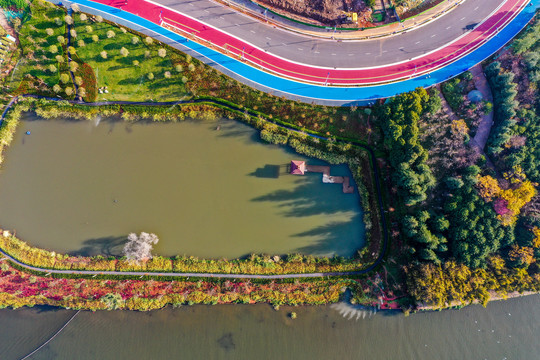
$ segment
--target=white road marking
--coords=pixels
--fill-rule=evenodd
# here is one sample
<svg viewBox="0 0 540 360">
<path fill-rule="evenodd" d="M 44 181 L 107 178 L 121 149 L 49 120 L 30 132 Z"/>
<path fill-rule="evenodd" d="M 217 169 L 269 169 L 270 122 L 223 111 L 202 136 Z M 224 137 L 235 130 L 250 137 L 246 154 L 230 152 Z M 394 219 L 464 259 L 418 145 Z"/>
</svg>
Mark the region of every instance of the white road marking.
<svg viewBox="0 0 540 360">
<path fill-rule="evenodd" d="M 422 41 L 418 41 L 416 42 L 414 43 L 417 44 L 418 44 Z"/>
<path fill-rule="evenodd" d="M 302 51 L 304 49 L 302 48 L 298 48 L 298 50 Z"/>
<path fill-rule="evenodd" d="M 314 51 L 315 54 L 320 54 L 320 52 L 318 51 Z"/>
<path fill-rule="evenodd" d="M 383 50 L 382 53 L 386 53 L 387 51 L 388 50 Z"/>
<path fill-rule="evenodd" d="M 432 38 L 436 36 L 436 34 L 434 34 L 430 37 Z"/>
<path fill-rule="evenodd" d="M 267 40 L 271 40 L 271 38 L 270 37 L 266 37 Z"/>
<path fill-rule="evenodd" d="M 354 56 L 356 54 L 348 54 L 348 56 Z"/>
<path fill-rule="evenodd" d="M 445 29 L 448 30 L 452 27 L 450 26 L 449 26 Z"/>
<path fill-rule="evenodd" d="M 330 55 L 335 56 L 338 54 L 333 53 Z"/>
<path fill-rule="evenodd" d="M 252 30 L 249 31 L 254 34 L 256 33 L 256 32 Z"/>
<path fill-rule="evenodd" d="M 467 18 L 465 17 L 464 17 L 459 20 L 462 21 Z"/>
<path fill-rule="evenodd" d="M 479 7 L 477 7 L 479 6 L 475 7 L 474 11 L 478 10 Z"/>
<path fill-rule="evenodd" d="M 371 55 L 371 53 L 365 53 L 365 55 Z"/>
</svg>

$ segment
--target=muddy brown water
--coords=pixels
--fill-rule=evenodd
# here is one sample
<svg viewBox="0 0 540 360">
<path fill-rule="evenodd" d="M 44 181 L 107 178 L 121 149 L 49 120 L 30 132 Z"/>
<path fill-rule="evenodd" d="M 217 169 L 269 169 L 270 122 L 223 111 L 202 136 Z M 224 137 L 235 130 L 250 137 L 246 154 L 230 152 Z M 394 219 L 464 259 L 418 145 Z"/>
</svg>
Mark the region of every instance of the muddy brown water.
<svg viewBox="0 0 540 360">
<path fill-rule="evenodd" d="M 324 162 L 301 156 L 286 148 L 262 143 L 254 129 L 233 120 L 205 121 L 187 121 L 179 123 L 130 123 L 108 120 L 94 121 L 44 120 L 28 113 L 17 130 L 13 143 L 7 150 L 0 174 L 0 227 L 15 231 L 18 236 L 32 245 L 56 251 L 87 255 L 100 254 L 120 254 L 128 232 L 155 232 L 161 238 L 153 253 L 171 256 L 181 254 L 212 258 L 234 258 L 253 253 L 285 254 L 295 252 L 317 255 L 353 255 L 364 243 L 364 230 L 358 194 L 343 194 L 341 184 L 322 184 L 320 173 L 298 176 L 287 174 L 287 165 L 292 159 L 305 160 L 310 164 L 320 165 Z M 331 166 L 332 175 L 351 175 L 346 166 Z"/>
</svg>

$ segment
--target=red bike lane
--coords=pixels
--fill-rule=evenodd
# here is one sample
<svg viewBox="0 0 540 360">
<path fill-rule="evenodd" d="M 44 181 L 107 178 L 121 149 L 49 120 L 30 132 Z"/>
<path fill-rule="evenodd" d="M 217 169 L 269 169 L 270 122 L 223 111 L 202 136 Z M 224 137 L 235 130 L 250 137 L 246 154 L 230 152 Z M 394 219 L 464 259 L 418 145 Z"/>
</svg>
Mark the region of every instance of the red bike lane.
<svg viewBox="0 0 540 360">
<path fill-rule="evenodd" d="M 118 8 L 144 18 L 157 24 L 177 29 L 180 34 L 196 37 L 202 45 L 221 48 L 221 51 L 274 74 L 304 82 L 337 85 L 371 85 L 381 83 L 387 83 L 427 74 L 452 62 L 469 53 L 483 44 L 516 16 L 530 0 L 508 0 L 491 16 L 473 30 L 449 44 L 433 52 L 405 62 L 373 68 L 348 69 L 344 68 L 328 68 L 308 65 L 281 58 L 240 39 L 190 17 L 154 3 L 143 0 L 91 0 L 99 3 Z"/>
</svg>

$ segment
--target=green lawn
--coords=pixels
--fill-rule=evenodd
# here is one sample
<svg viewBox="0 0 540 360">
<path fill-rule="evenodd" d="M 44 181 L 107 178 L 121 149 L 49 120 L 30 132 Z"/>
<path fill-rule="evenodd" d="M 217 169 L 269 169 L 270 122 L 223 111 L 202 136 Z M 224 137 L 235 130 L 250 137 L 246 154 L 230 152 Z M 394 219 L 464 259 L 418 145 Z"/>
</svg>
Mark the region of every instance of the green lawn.
<svg viewBox="0 0 540 360">
<path fill-rule="evenodd" d="M 88 14 L 73 13 L 75 36 L 70 43 L 77 52 L 71 57 L 79 65 L 74 72 L 75 82 L 80 83 L 79 95 L 89 102 L 106 100 L 115 101 L 175 101 L 196 96 L 221 98 L 246 108 L 258 111 L 276 119 L 331 136 L 336 135 L 380 143 L 380 131 L 371 131 L 376 125 L 371 122 L 369 114 L 356 107 L 330 107 L 292 101 L 253 89 L 228 77 L 198 60 L 154 40 L 146 44 L 144 35 L 136 34 Z M 76 94 L 66 95 L 66 88 L 74 89 L 68 70 L 67 62 L 59 63 L 55 58 L 56 54 L 66 61 L 67 48 L 58 43 L 57 36 L 67 37 L 65 18 L 65 9 L 40 0 L 34 0 L 31 4 L 31 18 L 24 23 L 20 33 L 22 55 L 18 64 L 5 81 L 0 93 L 15 95 L 20 94 L 38 94 L 72 99 Z M 57 45 L 58 53 L 53 55 L 50 51 L 50 45 Z M 107 87 L 107 93 L 98 93 L 97 89 Z M 55 73 L 49 69 L 52 64 L 58 69 Z M 160 49 L 167 52 L 159 54 Z M 100 54 L 106 52 L 105 58 Z M 60 81 L 62 76 L 66 83 Z"/>
<path fill-rule="evenodd" d="M 24 73 L 30 74 L 43 81 L 47 86 L 52 87 L 60 82 L 60 73 L 67 73 L 66 58 L 63 47 L 58 41 L 58 36 L 65 36 L 65 24 L 64 20 L 65 12 L 60 8 L 49 3 L 39 0 L 34 0 L 30 6 L 30 19 L 24 23 L 20 30 L 19 36 L 24 62 L 21 63 Z M 58 54 L 64 59 L 64 63 L 59 63 L 56 58 Z M 69 83 L 64 84 L 63 86 L 72 86 L 70 79 Z M 55 48 L 57 52 L 52 51 L 51 46 Z"/>
<path fill-rule="evenodd" d="M 125 32 L 120 28 L 104 22 L 92 21 L 90 14 L 86 20 L 86 15 L 74 14 L 76 38 L 72 40 L 72 45 L 76 48 L 79 59 L 92 67 L 96 76 L 98 88 L 107 86 L 108 93 L 98 94 L 97 101 L 104 100 L 118 100 L 141 101 L 151 100 L 158 101 L 170 101 L 177 100 L 187 95 L 183 81 L 189 72 L 186 66 L 182 66 L 182 71 L 177 71 L 174 65 L 180 63 L 184 58 L 168 50 L 163 58 L 158 55 L 158 51 L 161 47 L 157 43 L 149 45 L 144 43 L 144 39 L 129 32 Z M 114 32 L 114 37 L 107 36 L 110 31 Z M 107 58 L 103 58 L 101 54 L 105 50 Z M 128 51 L 123 54 L 121 50 L 123 47 Z M 82 40 L 85 44 L 78 44 Z"/>
</svg>

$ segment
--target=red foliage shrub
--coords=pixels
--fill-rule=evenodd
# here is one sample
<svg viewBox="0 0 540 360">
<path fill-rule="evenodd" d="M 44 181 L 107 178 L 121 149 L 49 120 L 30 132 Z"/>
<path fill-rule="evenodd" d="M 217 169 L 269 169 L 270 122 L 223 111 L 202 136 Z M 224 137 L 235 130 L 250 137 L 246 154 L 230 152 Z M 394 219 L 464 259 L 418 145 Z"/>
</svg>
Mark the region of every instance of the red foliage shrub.
<svg viewBox="0 0 540 360">
<path fill-rule="evenodd" d="M 81 77 L 83 81 L 82 87 L 84 87 L 86 91 L 86 96 L 84 97 L 84 101 L 89 102 L 94 102 L 96 99 L 98 91 L 97 86 L 97 81 L 93 70 L 91 66 L 86 63 L 82 63 L 82 65 L 78 69 L 76 75 Z"/>
</svg>

